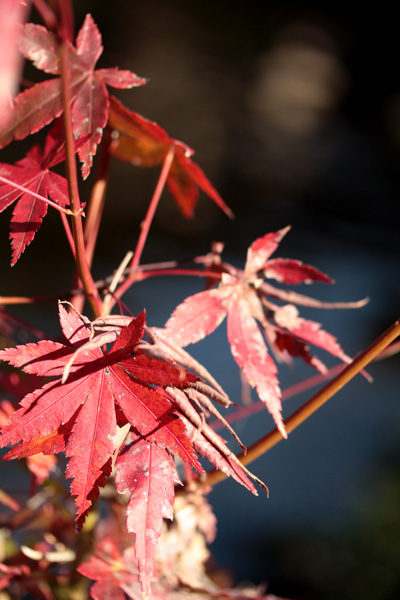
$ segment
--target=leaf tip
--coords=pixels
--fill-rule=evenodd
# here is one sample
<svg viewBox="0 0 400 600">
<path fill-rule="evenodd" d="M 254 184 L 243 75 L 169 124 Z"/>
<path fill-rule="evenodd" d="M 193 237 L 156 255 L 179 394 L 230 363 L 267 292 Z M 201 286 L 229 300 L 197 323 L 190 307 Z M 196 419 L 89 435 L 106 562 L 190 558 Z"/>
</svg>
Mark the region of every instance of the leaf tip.
<svg viewBox="0 0 400 600">
<path fill-rule="evenodd" d="M 232 220 L 236 219 L 235 218 L 235 215 L 231 209 L 227 206 L 226 207 L 224 210 L 225 214 Z"/>
<path fill-rule="evenodd" d="M 287 226 L 280 230 L 280 237 L 279 241 L 281 241 L 286 234 L 290 231 L 292 227 L 291 225 L 287 225 Z"/>
</svg>

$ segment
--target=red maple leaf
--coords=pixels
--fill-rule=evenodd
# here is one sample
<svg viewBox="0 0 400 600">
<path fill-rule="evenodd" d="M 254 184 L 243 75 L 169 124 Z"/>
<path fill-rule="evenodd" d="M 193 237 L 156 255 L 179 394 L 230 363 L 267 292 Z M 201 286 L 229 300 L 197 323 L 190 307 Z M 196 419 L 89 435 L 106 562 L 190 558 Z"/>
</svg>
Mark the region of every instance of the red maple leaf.
<svg viewBox="0 0 400 600">
<path fill-rule="evenodd" d="M 128 531 L 135 534 L 134 548 L 144 597 L 150 596 L 150 584 L 154 571 L 154 557 L 162 530 L 163 518 L 173 519 L 174 484 L 180 483 L 173 460 L 167 449 L 163 448 L 131 431 L 129 444 L 125 445 L 116 461 L 116 489 L 123 494 L 129 493 L 127 513 L 127 525 Z M 186 417 L 180 416 L 185 423 L 187 432 L 197 453 L 208 458 L 210 462 L 257 495 L 256 489 L 246 474 L 247 471 L 227 448 L 220 437 L 212 431 L 212 444 L 206 437 L 211 430 L 204 423 L 205 435 L 191 424 Z M 251 474 L 254 479 L 261 482 Z"/>
<path fill-rule="evenodd" d="M 113 537 L 103 537 L 96 545 L 96 550 L 94 555 L 87 561 L 81 564 L 77 569 L 79 573 L 95 581 L 90 590 L 90 597 L 94 600 L 125 600 L 125 594 L 131 599 L 136 600 L 140 595 L 140 587 L 138 575 L 138 568 L 132 547 L 121 550 Z"/>
<path fill-rule="evenodd" d="M 30 374 L 59 377 L 23 398 L 20 409 L 13 414 L 1 433 L 0 446 L 19 444 L 8 458 L 32 455 L 41 452 L 48 454 L 64 451 L 69 459 L 67 476 L 72 479 L 71 490 L 76 499 L 78 529 L 82 524 L 86 514 L 111 470 L 111 459 L 116 449 L 117 424 L 129 423 L 148 440 L 166 448 L 201 471 L 183 423 L 176 415 L 170 402 L 151 385 L 159 385 L 167 378 L 170 385 L 180 387 L 197 378 L 189 374 L 182 376 L 183 369 L 160 363 L 159 373 L 156 367 L 157 359 L 150 359 L 146 370 L 146 356 L 139 355 L 140 369 L 135 369 L 136 356 L 133 351 L 143 336 L 144 313 L 131 320 L 130 324 L 113 334 L 115 341 L 108 353 L 98 347 L 104 340 L 102 336 L 90 341 L 91 329 L 89 321 L 80 315 L 69 314 L 60 303 L 60 321 L 67 343 L 63 344 L 46 340 L 0 351 L 0 358 Z M 60 378 L 74 355 L 76 360 L 69 367 L 69 377 L 64 385 Z M 81 346 L 85 351 L 78 354 Z"/>
<path fill-rule="evenodd" d="M 158 546 L 158 540 L 162 531 L 163 518 L 173 519 L 174 485 L 181 483 L 176 471 L 175 464 L 167 450 L 131 432 L 131 443 L 121 451 L 116 462 L 116 488 L 121 493 L 130 493 L 127 510 L 127 525 L 128 531 L 135 534 L 135 541 L 134 545 L 144 597 L 150 596 L 150 582 L 153 576 L 154 567 L 153 558 Z"/>
<path fill-rule="evenodd" d="M 168 397 L 173 400 L 179 410 L 180 416 L 186 426 L 186 430 L 196 452 L 199 456 L 207 458 L 217 469 L 221 470 L 228 476 L 232 477 L 254 494 L 257 495 L 257 491 L 249 477 L 255 481 L 268 492 L 266 485 L 245 467 L 241 463 L 235 454 L 231 452 L 223 439 L 207 424 L 200 408 L 206 399 L 204 393 L 193 386 L 182 390 L 167 388 Z M 245 447 L 229 425 L 214 408 L 211 412 L 228 428 L 245 452 Z M 207 400 L 205 404 L 207 409 L 212 408 Z M 202 385 L 200 389 L 205 391 Z M 165 394 L 164 390 L 160 392 Z"/>
<path fill-rule="evenodd" d="M 27 467 L 32 474 L 37 484 L 40 485 L 49 477 L 50 473 L 54 471 L 57 464 L 57 460 L 55 456 L 54 444 L 51 447 L 51 452 L 44 452 L 38 443 L 36 451 L 31 443 L 30 445 L 28 453 L 24 452 L 21 453 L 22 448 L 18 446 L 8 453 L 7 458 L 27 457 Z M 7 424 L 8 418 L 14 413 L 14 406 L 7 400 L 0 401 L 0 428 Z M 0 377 L 1 385 L 4 381 L 4 377 Z M 9 375 L 17 375 L 13 373 Z M 19 450 L 19 453 L 14 451 Z"/>
<path fill-rule="evenodd" d="M 10 588 L 10 585 L 13 579 L 21 577 L 21 578 L 29 576 L 31 573 L 31 569 L 26 565 L 14 565 L 10 566 L 0 562 L 0 590 Z"/>
<path fill-rule="evenodd" d="M 90 171 L 97 146 L 102 137 L 102 132 L 107 121 L 109 98 L 106 84 L 115 88 L 129 88 L 145 84 L 146 80 L 139 77 L 130 71 L 113 68 L 95 70 L 95 66 L 102 52 L 101 35 L 91 15 L 87 15 L 76 40 L 76 47 L 69 43 L 70 89 L 72 105 L 72 124 L 75 138 L 80 139 L 90 135 L 90 139 L 79 149 L 79 156 L 82 163 L 82 174 L 85 179 Z M 15 99 L 12 114 L 0 131 L 0 147 L 3 147 L 14 139 L 21 139 L 39 130 L 61 114 L 63 109 L 60 77 L 39 83 L 19 94 Z M 25 25 L 19 43 L 19 49 L 25 57 L 31 60 L 37 68 L 49 74 L 60 75 L 61 71 L 57 37 L 40 25 L 30 23 Z"/>
<path fill-rule="evenodd" d="M 30 191 L 45 198 L 49 198 L 60 207 L 65 208 L 69 206 L 68 184 L 65 178 L 49 170 L 64 160 L 65 156 L 61 122 L 58 122 L 47 135 L 43 153 L 39 145 L 32 147 L 25 157 L 14 165 L 0 164 L 0 175 L 28 191 L 23 191 L 8 183 L 0 182 L 0 213 L 14 202 L 16 202 L 10 222 L 10 234 L 12 249 L 12 257 L 11 266 L 15 264 L 27 246 L 31 243 L 47 212 L 48 206 L 46 202 L 29 193 Z"/>
<path fill-rule="evenodd" d="M 260 480 L 246 469 L 228 448 L 225 442 L 206 422 L 204 413 L 210 412 L 224 423 L 244 449 L 239 439 L 209 399 L 228 407 L 232 403 L 218 385 L 213 388 L 188 371 L 165 351 L 163 341 L 158 342 L 151 330 L 145 328 L 144 312 L 135 318 L 102 318 L 91 323 L 79 313 L 70 313 L 60 304 L 60 321 L 66 342 L 62 343 L 45 340 L 0 351 L 0 359 L 24 370 L 29 376 L 57 378 L 23 397 L 20 409 L 13 413 L 1 431 L 0 446 L 15 445 L 4 458 L 8 459 L 30 457 L 41 453 L 49 457 L 63 451 L 69 459 L 66 475 L 72 479 L 71 492 L 76 498 L 78 530 L 111 470 L 112 462 L 115 462 L 117 491 L 130 494 L 127 512 L 127 529 L 135 535 L 135 551 L 140 582 L 145 595 L 149 595 L 154 566 L 154 557 L 164 518 L 171 518 L 175 484 L 179 483 L 172 456 L 176 454 L 200 473 L 205 473 L 195 453 L 209 459 L 213 465 L 238 481 L 253 493 L 257 493 L 250 478 L 267 488 Z M 129 441 L 117 448 L 118 426 L 129 426 Z M 114 590 L 114 584 L 108 577 L 96 585 L 99 590 Z M 193 360 L 182 350 L 179 361 L 193 369 Z M 142 341 L 144 330 L 150 342 Z M 40 476 L 45 477 L 47 472 L 40 471 Z"/>
<path fill-rule="evenodd" d="M 281 395 L 275 363 L 269 354 L 264 336 L 277 354 L 285 359 L 289 356 L 300 356 L 307 362 L 321 371 L 325 371 L 325 367 L 321 361 L 310 354 L 308 343 L 317 346 L 346 362 L 350 361 L 333 336 L 321 329 L 319 323 L 300 318 L 294 303 L 326 308 L 328 305 L 291 291 L 280 290 L 263 281 L 263 276 L 275 278 L 284 283 L 309 283 L 313 281 L 333 282 L 330 278 L 313 267 L 291 259 L 269 259 L 288 230 L 288 228 L 265 235 L 258 239 L 249 247 L 244 271 L 222 262 L 219 268 L 223 271 L 220 285 L 215 289 L 203 291 L 188 298 L 177 307 L 165 325 L 162 335 L 170 341 L 182 347 L 199 341 L 214 331 L 227 316 L 227 333 L 233 356 L 250 385 L 256 389 L 260 398 L 266 405 L 282 434 L 287 437 L 281 415 Z M 332 304 L 331 307 L 361 307 L 366 301 L 356 303 Z M 291 303 L 280 307 L 270 301 L 270 297 Z"/>
<path fill-rule="evenodd" d="M 229 217 L 234 217 L 232 212 L 212 185 L 200 167 L 190 159 L 195 152 L 185 144 L 170 137 L 166 131 L 156 123 L 148 120 L 137 113 L 129 110 L 115 98 L 110 96 L 109 125 L 114 131 L 114 138 L 111 147 L 112 156 L 138 166 L 152 167 L 163 163 L 171 146 L 174 146 L 174 156 L 167 179 L 167 187 L 175 200 L 184 217 L 192 219 L 199 194 L 199 188 L 209 196 Z"/>
<path fill-rule="evenodd" d="M 185 420 L 188 433 L 192 440 L 195 450 L 199 456 L 207 458 L 215 468 L 219 469 L 245 487 L 255 495 L 258 495 L 257 490 L 247 475 L 242 465 L 235 460 L 234 457 L 225 444 L 224 440 L 217 434 L 213 431 L 213 436 L 214 444 L 210 442 L 202 432 L 197 430 Z M 225 447 L 225 451 L 220 451 Z M 254 476 L 250 474 L 253 478 Z"/>
</svg>

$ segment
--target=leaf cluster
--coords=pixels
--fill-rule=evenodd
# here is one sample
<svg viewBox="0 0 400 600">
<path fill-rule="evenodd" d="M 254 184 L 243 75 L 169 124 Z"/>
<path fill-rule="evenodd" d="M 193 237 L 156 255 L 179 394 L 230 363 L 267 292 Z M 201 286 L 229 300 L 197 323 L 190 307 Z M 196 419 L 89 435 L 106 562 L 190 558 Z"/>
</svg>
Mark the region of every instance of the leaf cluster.
<svg viewBox="0 0 400 600">
<path fill-rule="evenodd" d="M 92 16 L 87 15 L 73 45 L 71 39 L 72 8 L 68 0 L 51 2 L 34 2 L 45 25 L 18 23 L 12 38 L 15 49 L 48 77 L 15 95 L 11 109 L 0 113 L 0 148 L 49 126 L 43 149 L 37 143 L 15 164 L 0 163 L 0 212 L 13 205 L 10 227 L 12 266 L 16 264 L 37 233 L 49 208 L 57 211 L 77 269 L 68 294 L 58 306 L 62 337 L 52 340 L 0 307 L 0 324 L 2 340 L 0 382 L 3 390 L 20 402 L 17 410 L 7 398 L 0 403 L 0 447 L 10 447 L 4 459 L 25 459 L 34 485 L 24 510 L 12 496 L 0 489 L 0 502 L 16 513 L 9 525 L 14 532 L 38 521 L 42 539 L 0 558 L 0 590 L 9 587 L 17 598 L 31 592 L 47 600 L 59 597 L 63 585 L 74 587 L 75 572 L 95 581 L 90 590 L 92 599 L 157 597 L 172 600 L 185 593 L 199 598 L 238 597 L 235 590 L 222 590 L 208 578 L 204 564 L 208 555 L 206 546 L 215 536 L 215 519 L 204 495 L 211 477 L 204 460 L 257 495 L 256 483 L 267 491 L 266 485 L 246 467 L 215 429 L 218 422 L 242 449 L 246 449 L 222 412 L 234 404 L 210 372 L 184 349 L 211 334 L 227 318 L 227 335 L 234 360 L 248 386 L 253 387 L 272 416 L 281 437 L 287 436 L 282 410 L 277 364 L 299 358 L 325 375 L 328 369 L 311 350 L 312 345 L 347 363 L 351 362 L 335 338 L 317 322 L 301 318 L 297 306 L 320 308 L 357 308 L 366 302 L 326 304 L 284 286 L 334 281 L 316 268 L 294 259 L 271 258 L 289 227 L 263 235 L 250 245 L 243 270 L 223 261 L 221 244 L 215 244 L 208 255 L 193 258 L 191 268 L 176 262 L 142 265 L 141 256 L 162 191 L 166 187 L 184 218 L 192 218 L 202 191 L 230 218 L 233 213 L 193 158 L 194 151 L 168 134 L 161 126 L 132 111 L 108 92 L 109 87 L 124 89 L 145 85 L 147 79 L 116 67 L 97 69 L 96 64 L 103 50 L 101 36 Z M 129 252 L 112 275 L 94 282 L 92 262 L 104 205 L 109 161 L 118 160 L 139 167 L 159 167 L 160 175 L 133 252 Z M 189 297 L 177 307 L 162 329 L 147 325 L 145 313 L 133 316 L 121 298 L 129 287 L 147 277 L 172 274 L 204 277 L 205 289 Z M 79 186 L 91 183 L 90 171 L 99 148 L 98 170 L 87 207 L 80 201 Z M 67 458 L 65 477 L 71 480 L 70 493 L 61 492 L 59 453 Z M 245 588 L 239 597 L 267 599 L 263 591 Z M 93 526 L 99 497 L 108 515 Z M 29 296 L 2 300 L 2 304 L 43 301 Z M 48 582 L 49 565 L 59 565 L 54 584 Z M 19 343 L 21 329 L 35 340 Z M 85 596 L 80 583 L 74 589 L 76 599 Z M 80 547 L 73 529 L 73 522 L 83 541 Z M 37 486 L 43 486 L 44 496 L 38 500 Z M 85 300 L 93 315 L 84 315 Z M 61 509 L 60 495 L 69 507 Z"/>
</svg>

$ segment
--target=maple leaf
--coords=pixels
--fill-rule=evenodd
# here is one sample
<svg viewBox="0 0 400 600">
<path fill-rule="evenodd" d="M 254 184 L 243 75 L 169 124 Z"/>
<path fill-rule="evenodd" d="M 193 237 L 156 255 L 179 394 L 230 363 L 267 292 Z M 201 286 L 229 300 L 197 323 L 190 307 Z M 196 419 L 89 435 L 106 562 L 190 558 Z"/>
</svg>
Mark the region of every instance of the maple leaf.
<svg viewBox="0 0 400 600">
<path fill-rule="evenodd" d="M 26 565 L 14 565 L 10 566 L 0 562 L 0 590 L 2 590 L 10 587 L 10 584 L 14 578 L 22 577 L 26 577 L 30 575 L 31 569 Z"/>
<path fill-rule="evenodd" d="M 162 531 L 163 518 L 173 519 L 174 485 L 181 483 L 171 456 L 165 449 L 131 432 L 131 443 L 125 446 L 116 461 L 116 488 L 121 493 L 130 493 L 127 510 L 127 527 L 129 532 L 135 533 L 135 554 L 138 561 L 138 565 L 143 594 L 147 598 L 150 594 L 150 584 L 154 569 L 154 555 L 158 546 L 158 540 Z"/>
<path fill-rule="evenodd" d="M 155 359 L 151 359 L 146 371 L 146 358 L 139 357 L 140 367 L 136 371 L 134 349 L 142 338 L 145 318 L 144 312 L 115 334 L 116 339 L 109 352 L 105 352 L 90 341 L 91 331 L 89 320 L 78 314 L 69 314 L 60 303 L 60 323 L 67 340 L 66 344 L 46 340 L 0 351 L 0 358 L 30 374 L 59 377 L 26 396 L 21 402 L 21 408 L 11 415 L 9 422 L 1 431 L 0 446 L 19 444 L 8 458 L 27 456 L 41 452 L 48 454 L 64 451 L 69 460 L 66 476 L 72 478 L 71 491 L 76 498 L 78 530 L 82 524 L 86 515 L 111 469 L 111 459 L 116 449 L 117 423 L 129 423 L 149 441 L 158 443 L 202 471 L 194 452 L 183 423 L 177 416 L 167 398 L 151 386 L 165 380 L 166 372 L 163 361 L 159 361 L 161 375 L 157 372 Z M 169 365 L 169 381 L 171 385 L 180 387 L 188 384 L 196 376 L 182 375 L 182 370 Z M 66 365 L 81 345 L 86 351 L 78 355 L 70 369 L 68 380 L 63 384 L 61 379 Z M 133 375 L 127 374 L 128 367 Z"/>
<path fill-rule="evenodd" d="M 207 458 L 215 468 L 219 469 L 245 487 L 255 495 L 258 495 L 257 490 L 247 475 L 248 474 L 259 482 L 249 471 L 242 466 L 233 454 L 229 451 L 222 438 L 214 432 L 212 438 L 213 443 L 200 431 L 196 430 L 185 418 L 186 427 L 198 455 Z"/>
<path fill-rule="evenodd" d="M 186 430 L 195 450 L 199 456 L 206 457 L 217 469 L 221 470 L 227 475 L 232 477 L 254 494 L 258 494 L 249 477 L 255 481 L 268 492 L 267 486 L 243 465 L 236 456 L 227 446 L 225 442 L 207 423 L 201 405 L 204 400 L 204 394 L 196 390 L 197 384 L 190 384 L 190 387 L 181 390 L 168 387 L 160 392 L 173 400 L 179 410 L 180 417 L 186 426 Z M 245 452 L 245 447 L 229 425 L 217 411 L 212 413 L 229 429 Z M 208 401 L 205 408 L 211 408 Z"/>
<path fill-rule="evenodd" d="M 134 556 L 133 548 L 127 548 L 121 551 L 116 542 L 112 537 L 103 537 L 96 545 L 95 554 L 87 561 L 81 564 L 77 569 L 79 573 L 95 581 L 90 590 L 90 595 L 93 600 L 125 600 L 127 594 L 129 598 L 136 600 L 140 595 L 140 587 L 139 583 L 137 562 Z"/>
<path fill-rule="evenodd" d="M 180 598 L 188 600 L 222 600 L 227 598 L 241 600 L 279 600 L 275 595 L 264 595 L 263 590 L 248 586 L 238 589 L 220 588 L 214 578 L 210 578 L 207 567 L 207 561 L 210 555 L 205 542 L 211 542 L 215 533 L 215 518 L 202 493 L 196 491 L 177 497 L 174 506 L 174 522 L 164 530 L 160 539 L 160 552 L 156 564 L 156 578 L 153 584 L 151 598 L 158 600 L 176 600 Z M 139 590 L 137 562 L 135 558 L 133 549 L 126 540 L 121 540 L 120 529 L 115 526 L 111 529 L 106 524 L 106 531 L 101 535 L 95 545 L 94 551 L 90 558 L 77 568 L 78 572 L 95 581 L 90 590 L 90 597 L 94 600 L 124 600 L 124 593 L 133 600 L 138 600 L 143 597 Z"/>
<path fill-rule="evenodd" d="M 124 89 L 145 84 L 146 80 L 127 70 L 112 68 L 94 70 L 95 66 L 103 50 L 100 33 L 91 15 L 87 15 L 76 40 L 76 48 L 68 42 L 68 54 L 70 73 L 70 85 L 72 124 L 75 139 L 91 136 L 78 152 L 82 165 L 82 174 L 85 179 L 89 174 L 97 147 L 102 137 L 102 132 L 107 121 L 109 98 L 106 86 Z M 63 104 L 60 77 L 36 84 L 19 94 L 15 99 L 12 115 L 0 129 L 0 148 L 5 146 L 14 139 L 18 140 L 38 131 L 63 112 Z M 23 29 L 19 44 L 20 52 L 28 59 L 32 60 L 35 66 L 46 73 L 57 75 L 61 75 L 61 64 L 59 58 L 57 37 L 42 26 L 29 23 Z"/>
<path fill-rule="evenodd" d="M 244 467 L 222 439 L 205 421 L 205 412 L 213 414 L 224 423 L 244 450 L 243 444 L 210 400 L 214 400 L 226 408 L 232 403 L 223 391 L 212 387 L 188 371 L 165 352 L 163 343 L 158 344 L 153 332 L 145 327 L 144 312 L 137 317 L 105 317 L 91 322 L 77 312 L 68 313 L 60 302 L 60 322 L 66 343 L 44 340 L 0 351 L 0 358 L 19 368 L 31 377 L 54 378 L 23 398 L 19 409 L 11 415 L 0 434 L 0 446 L 15 445 L 4 457 L 7 461 L 18 457 L 32 459 L 35 477 L 45 478 L 54 464 L 46 460 L 63 451 L 69 459 L 66 475 L 72 479 L 71 492 L 75 496 L 77 529 L 81 528 L 86 515 L 115 464 L 117 491 L 130 496 L 127 511 L 127 529 L 135 535 L 134 549 L 137 560 L 138 578 L 145 596 L 149 595 L 154 569 L 154 559 L 162 529 L 163 519 L 172 517 L 175 484 L 180 483 L 172 458 L 175 454 L 203 475 L 204 471 L 195 453 L 208 458 L 212 464 L 256 494 L 252 479 L 267 489 L 259 479 Z M 109 577 L 94 584 L 93 598 L 113 592 L 115 584 Z M 129 425 L 129 437 L 123 445 L 117 444 L 118 427 Z M 197 363 L 181 350 L 183 364 L 197 367 Z M 145 331 L 150 342 L 141 340 Z"/>
<path fill-rule="evenodd" d="M 46 452 L 46 446 L 41 446 L 36 439 L 35 445 L 25 443 L 25 449 L 23 444 L 16 447 L 3 458 L 7 460 L 18 457 L 27 457 L 27 467 L 32 474 L 37 484 L 41 485 L 55 469 L 58 461 L 54 455 L 56 453 L 55 448 L 54 441 L 51 439 L 51 450 Z M 0 426 L 2 427 L 6 425 L 9 417 L 14 413 L 14 407 L 8 400 L 3 400 L 0 404 Z M 4 379 L 0 379 L 2 384 Z M 12 375 L 16 375 L 14 372 Z M 60 451 L 64 449 L 63 447 Z"/>
<path fill-rule="evenodd" d="M 47 135 L 43 153 L 39 145 L 32 147 L 25 157 L 14 165 L 0 164 L 0 175 L 16 184 L 23 187 L 26 191 L 22 191 L 7 183 L 0 182 L 0 213 L 13 203 L 16 202 L 10 222 L 10 234 L 12 249 L 12 267 L 16 263 L 27 246 L 31 243 L 47 212 L 48 207 L 47 203 L 30 194 L 30 191 L 45 198 L 49 198 L 60 207 L 65 208 L 69 206 L 68 184 L 65 178 L 49 170 L 64 160 L 65 156 L 61 122 L 58 122 Z"/>
<path fill-rule="evenodd" d="M 191 296 L 176 308 L 161 331 L 164 338 L 182 347 L 199 341 L 214 331 L 226 317 L 228 338 L 233 356 L 249 384 L 256 389 L 260 398 L 266 405 L 282 435 L 287 437 L 281 415 L 281 396 L 276 366 L 268 351 L 264 336 L 277 354 L 285 359 L 289 356 L 299 356 L 322 372 L 327 369 L 320 360 L 310 354 L 309 344 L 319 347 L 346 362 L 351 361 L 332 335 L 322 330 L 319 323 L 300 318 L 294 303 L 323 307 L 329 307 L 329 305 L 290 291 L 280 290 L 263 281 L 263 277 L 270 277 L 282 282 L 294 284 L 317 281 L 332 282 L 331 278 L 311 266 L 292 259 L 270 259 L 289 227 L 275 232 L 269 233 L 253 242 L 248 250 L 246 263 L 243 271 L 225 263 L 217 265 L 222 272 L 221 281 L 217 288 L 204 291 Z M 332 307 L 350 308 L 362 306 L 366 301 L 352 303 L 331 304 Z M 279 307 L 270 301 L 270 296 L 289 303 Z"/>
<path fill-rule="evenodd" d="M 174 155 L 167 179 L 167 186 L 184 217 L 192 219 L 199 194 L 199 188 L 209 196 L 230 218 L 234 217 L 232 212 L 212 185 L 200 167 L 190 159 L 195 152 L 183 143 L 170 137 L 165 130 L 156 123 L 152 122 L 135 112 L 129 110 L 117 99 L 110 96 L 109 125 L 113 132 L 113 142 L 111 146 L 111 152 L 113 156 L 119 159 L 138 166 L 152 167 L 163 163 L 172 145 L 174 149 Z"/>
<path fill-rule="evenodd" d="M 56 469 L 57 463 L 57 458 L 53 455 L 45 455 L 42 453 L 38 453 L 27 458 L 27 466 L 30 472 L 33 474 L 36 485 L 42 485 L 49 477 L 52 472 Z"/>
</svg>

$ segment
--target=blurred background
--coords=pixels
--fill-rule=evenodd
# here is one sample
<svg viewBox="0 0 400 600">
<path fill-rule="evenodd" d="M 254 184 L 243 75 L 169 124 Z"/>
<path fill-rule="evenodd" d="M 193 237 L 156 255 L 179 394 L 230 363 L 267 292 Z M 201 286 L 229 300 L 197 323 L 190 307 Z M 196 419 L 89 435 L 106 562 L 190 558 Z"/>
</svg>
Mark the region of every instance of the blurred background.
<svg viewBox="0 0 400 600">
<path fill-rule="evenodd" d="M 119 65 L 151 80 L 143 88 L 115 93 L 130 108 L 163 126 L 169 134 L 196 149 L 196 159 L 237 217 L 230 222 L 204 194 L 199 200 L 194 221 L 185 221 L 168 193 L 164 193 L 143 257 L 144 262 L 186 258 L 208 252 L 212 241 L 225 241 L 224 259 L 239 267 L 244 264 L 247 247 L 256 237 L 292 224 L 276 255 L 295 258 L 316 266 L 337 280 L 334 286 L 319 284 L 298 290 L 327 301 L 351 301 L 370 296 L 369 305 L 357 311 L 302 310 L 303 316 L 319 321 L 338 338 L 347 354 L 356 355 L 399 317 L 400 78 L 398 24 L 391 12 L 348 3 L 249 1 L 235 5 L 225 0 L 182 1 L 82 0 L 75 5 L 77 30 L 89 11 L 102 32 L 105 51 L 99 62 L 100 67 Z M 210 495 L 220 525 L 217 539 L 212 547 L 214 568 L 224 570 L 234 582 L 268 583 L 268 592 L 301 599 L 387 600 L 400 598 L 400 447 L 399 356 L 371 365 L 372 385 L 359 376 L 298 430 L 251 466 L 254 472 L 268 484 L 271 498 L 255 497 L 230 480 L 217 485 Z M 158 169 L 138 169 L 122 163 L 112 165 L 106 212 L 95 258 L 95 276 L 101 278 L 113 272 L 134 242 L 159 173 Z M 10 270 L 6 212 L 0 216 L 2 227 L 0 266 L 2 295 L 62 293 L 68 289 L 73 270 L 66 242 L 59 243 L 61 232 L 58 216 L 50 213 L 37 237 L 16 266 Z M 162 278 L 138 284 L 124 299 L 134 314 L 146 307 L 149 324 L 162 326 L 181 299 L 202 289 L 198 279 Z M 207 340 L 193 348 L 193 354 L 210 369 L 235 402 L 240 400 L 240 381 L 222 326 Z M 50 335 L 59 335 L 55 303 L 11 310 Z M 236 430 L 248 445 L 273 427 L 266 410 L 238 424 Z M 315 374 L 311 369 L 297 362 L 294 368 L 282 367 L 279 373 L 282 389 Z M 0 153 L 2 163 L 21 158 L 32 140 L 16 143 Z M 311 391 L 284 402 L 286 417 L 311 395 Z M 10 481 L 15 464 L 5 464 L 4 481 Z M 91 186 L 82 184 L 83 199 Z M 329 366 L 335 362 L 319 353 Z"/>
</svg>

